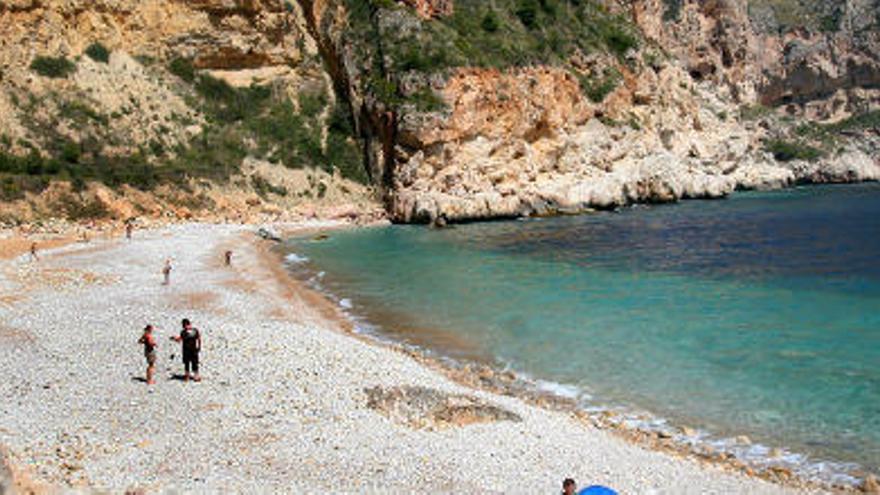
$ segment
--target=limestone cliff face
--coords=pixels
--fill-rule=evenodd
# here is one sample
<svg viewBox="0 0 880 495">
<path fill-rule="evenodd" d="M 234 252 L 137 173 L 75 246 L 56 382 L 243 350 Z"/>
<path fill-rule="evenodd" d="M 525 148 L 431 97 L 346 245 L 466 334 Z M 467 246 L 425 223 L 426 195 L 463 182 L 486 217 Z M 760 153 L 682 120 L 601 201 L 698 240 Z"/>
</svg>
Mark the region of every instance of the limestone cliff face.
<svg viewBox="0 0 880 495">
<path fill-rule="evenodd" d="M 757 101 L 768 106 L 785 105 L 790 113 L 814 119 L 828 119 L 870 107 L 880 97 L 880 2 L 873 0 L 786 2 L 751 1 L 747 2 L 728 0 L 667 2 L 662 0 L 635 0 L 631 7 L 633 19 L 648 37 L 656 41 L 675 56 L 697 81 L 707 80 L 717 84 L 721 91 L 729 91 L 739 101 L 750 103 Z"/>
<path fill-rule="evenodd" d="M 102 41 L 111 48 L 122 48 L 133 54 L 142 54 L 157 58 L 173 53 L 195 55 L 202 66 L 211 68 L 252 67 L 295 62 L 298 58 L 297 41 L 303 37 L 296 27 L 293 12 L 286 9 L 283 2 L 252 0 L 28 0 L 4 0 L 0 5 L 4 43 L 12 48 L 17 42 L 26 42 L 31 52 L 53 51 L 63 55 L 78 55 L 93 41 Z M 4 64 L 28 54 L 20 50 L 4 50 Z"/>
<path fill-rule="evenodd" d="M 422 21 L 402 21 L 400 12 L 371 11 L 380 64 L 370 64 L 342 34 L 346 3 L 327 1 L 323 15 L 332 11 L 335 21 L 314 17 L 314 37 L 333 48 L 325 51 L 345 73 L 344 84 L 356 115 L 360 116 L 367 154 L 386 188 L 389 213 L 397 221 L 469 220 L 609 208 L 636 202 L 670 201 L 692 197 L 723 197 L 737 188 L 781 187 L 795 182 L 865 180 L 880 177 L 876 148 L 868 138 L 843 143 L 829 155 L 810 163 L 797 159 L 778 162 L 765 143 L 782 136 L 777 129 L 785 128 L 772 109 L 759 118 L 742 117 L 748 108 L 766 106 L 800 118 L 837 120 L 876 108 L 876 30 L 861 20 L 876 1 L 850 0 L 839 10 L 834 34 L 808 27 L 782 28 L 767 19 L 764 2 L 635 0 L 610 6 L 631 18 L 645 40 L 640 47 L 615 55 L 577 51 L 553 66 L 529 65 L 504 69 L 464 67 L 446 71 L 441 78 L 403 72 L 397 89 L 405 96 L 408 85 L 420 83 L 442 99 L 445 109 L 423 112 L 406 105 L 388 105 L 378 100 L 367 82 L 374 77 L 394 82 L 393 49 L 382 46 L 383 26 L 416 33 L 433 21 L 424 1 L 415 3 Z M 589 81 L 610 73 L 619 75 L 613 90 L 593 97 Z"/>
<path fill-rule="evenodd" d="M 627 82 L 599 105 L 584 97 L 577 81 L 566 71 L 549 68 L 532 68 L 509 71 L 464 70 L 451 77 L 442 92 L 450 112 L 412 123 L 404 119 L 399 130 L 391 210 L 394 218 L 404 221 L 463 220 L 581 211 L 591 208 L 610 208 L 635 202 L 675 200 L 679 198 L 722 197 L 739 185 L 737 176 L 743 168 L 766 160 L 759 152 L 755 136 L 733 120 L 718 118 L 725 104 L 711 100 L 712 95 L 694 96 L 686 72 L 670 66 L 656 72 L 649 70 L 627 78 Z"/>
</svg>

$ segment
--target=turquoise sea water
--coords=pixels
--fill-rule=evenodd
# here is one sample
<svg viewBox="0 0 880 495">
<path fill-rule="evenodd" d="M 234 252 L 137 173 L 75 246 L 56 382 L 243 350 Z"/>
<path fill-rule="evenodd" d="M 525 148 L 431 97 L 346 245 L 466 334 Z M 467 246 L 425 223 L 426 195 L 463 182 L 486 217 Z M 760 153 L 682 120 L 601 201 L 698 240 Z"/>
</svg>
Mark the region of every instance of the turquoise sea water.
<svg viewBox="0 0 880 495">
<path fill-rule="evenodd" d="M 747 435 L 755 442 L 809 455 L 808 462 L 856 463 L 873 472 L 880 468 L 880 184 L 800 188 L 772 193 L 740 193 L 725 201 L 694 201 L 573 217 L 461 225 L 442 230 L 400 225 L 331 234 L 328 240 L 293 239 L 289 243 L 295 273 L 315 280 L 376 331 L 461 359 L 486 357 L 537 379 L 576 387 L 585 406 L 604 404 L 642 411 L 705 431 L 717 438 Z"/>
</svg>

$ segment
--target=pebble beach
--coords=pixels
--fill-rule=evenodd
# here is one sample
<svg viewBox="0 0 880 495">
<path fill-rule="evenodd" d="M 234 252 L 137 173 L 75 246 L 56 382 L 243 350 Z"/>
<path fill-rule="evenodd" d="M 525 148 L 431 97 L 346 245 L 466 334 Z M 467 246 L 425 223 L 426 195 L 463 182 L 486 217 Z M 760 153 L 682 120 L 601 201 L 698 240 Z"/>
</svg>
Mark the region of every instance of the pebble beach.
<svg viewBox="0 0 880 495">
<path fill-rule="evenodd" d="M 814 493 L 811 489 L 787 487 L 737 473 L 718 465 L 647 449 L 578 419 L 573 413 L 541 408 L 519 398 L 465 387 L 405 352 L 350 335 L 328 302 L 285 277 L 281 261 L 270 252 L 271 243 L 256 236 L 250 226 L 186 224 L 135 232 L 131 242 L 122 237 L 74 243 L 41 252 L 41 260 L 32 263 L 26 254 L 0 261 L 0 454 L 19 488 L 52 493 L 59 488 L 86 492 L 185 493 L 558 493 L 562 478 L 574 477 L 580 486 L 604 484 L 626 494 L 747 493 L 751 494 Z M 183 382 L 179 346 L 168 339 L 179 331 L 181 318 L 189 318 L 202 334 L 201 383 Z M 159 344 L 155 386 L 143 383 L 145 360 L 137 339 L 147 323 L 155 325 Z M 165 259 L 172 259 L 171 284 L 163 286 L 161 268 Z M 329 228 L 335 225 L 315 221 L 292 228 Z M 232 266 L 223 265 L 223 252 L 233 250 Z"/>
</svg>

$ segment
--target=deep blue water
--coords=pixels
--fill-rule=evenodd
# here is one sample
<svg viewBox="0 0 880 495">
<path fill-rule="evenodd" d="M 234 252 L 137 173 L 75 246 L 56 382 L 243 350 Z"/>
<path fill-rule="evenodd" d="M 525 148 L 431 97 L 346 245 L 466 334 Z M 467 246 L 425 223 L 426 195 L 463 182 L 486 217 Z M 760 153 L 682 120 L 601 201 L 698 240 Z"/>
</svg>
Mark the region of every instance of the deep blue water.
<svg viewBox="0 0 880 495">
<path fill-rule="evenodd" d="M 289 249 L 309 259 L 296 269 L 302 273 L 324 273 L 322 288 L 353 303 L 352 311 L 394 337 L 438 349 L 454 357 L 486 356 L 539 379 L 577 386 L 593 401 L 645 411 L 722 436 L 747 435 L 758 442 L 809 454 L 812 458 L 857 463 L 876 473 L 880 465 L 880 184 L 802 188 L 772 193 L 740 193 L 725 201 L 694 201 L 573 217 L 462 225 L 442 230 L 402 226 L 333 233 L 326 241 L 292 240 Z"/>
</svg>

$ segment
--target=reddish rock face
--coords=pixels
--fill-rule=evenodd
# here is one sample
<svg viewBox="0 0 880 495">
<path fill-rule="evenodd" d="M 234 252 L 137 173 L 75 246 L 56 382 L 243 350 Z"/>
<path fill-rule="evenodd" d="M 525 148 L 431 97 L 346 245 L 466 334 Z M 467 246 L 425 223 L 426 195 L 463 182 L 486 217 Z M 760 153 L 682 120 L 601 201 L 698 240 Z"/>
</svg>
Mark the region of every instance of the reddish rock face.
<svg viewBox="0 0 880 495">
<path fill-rule="evenodd" d="M 403 3 L 410 6 L 416 10 L 420 16 L 425 18 L 449 16 L 453 14 L 453 0 L 402 0 Z"/>
</svg>

